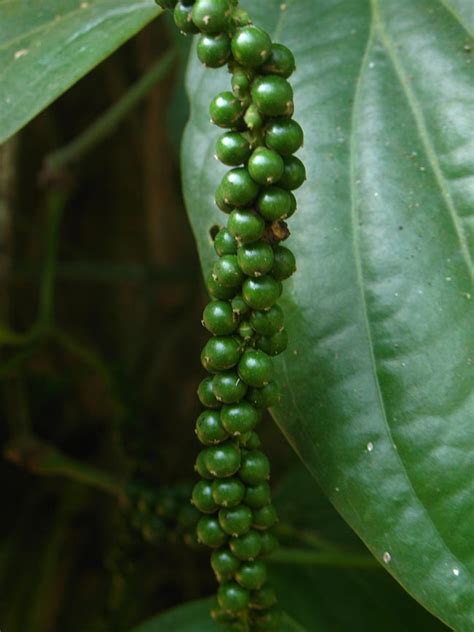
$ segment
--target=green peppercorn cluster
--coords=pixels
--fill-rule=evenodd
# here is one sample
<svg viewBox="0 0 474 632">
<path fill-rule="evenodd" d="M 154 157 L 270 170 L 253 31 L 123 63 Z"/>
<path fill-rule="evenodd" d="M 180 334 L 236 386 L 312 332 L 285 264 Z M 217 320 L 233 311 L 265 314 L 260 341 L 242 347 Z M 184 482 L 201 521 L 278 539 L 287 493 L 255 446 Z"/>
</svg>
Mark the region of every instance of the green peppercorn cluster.
<svg viewBox="0 0 474 632">
<path fill-rule="evenodd" d="M 218 257 L 207 280 L 207 287 L 212 300 L 204 309 L 203 324 L 212 335 L 201 353 L 202 365 L 211 374 L 200 383 L 197 395 L 206 409 L 197 420 L 196 433 L 204 448 L 198 455 L 195 468 L 202 479 L 193 488 L 192 503 L 203 513 L 196 528 L 199 541 L 213 549 L 211 564 L 220 584 L 217 597 L 219 606 L 213 613 L 214 617 L 236 630 L 276 630 L 279 618 L 275 594 L 267 582 L 267 570 L 262 558 L 273 551 L 278 544 L 271 530 L 277 520 L 268 482 L 270 475 L 269 461 L 260 448 L 260 440 L 256 431 L 264 409 L 275 404 L 280 395 L 273 378 L 272 358 L 285 350 L 287 342 L 283 311 L 277 302 L 282 292 L 282 282 L 296 271 L 294 254 L 280 243 L 290 236 L 286 220 L 294 214 L 297 204 L 293 191 L 302 185 L 306 177 L 304 165 L 294 154 L 303 145 L 303 130 L 293 118 L 293 91 L 288 79 L 295 69 L 295 60 L 290 50 L 282 44 L 274 43 L 265 31 L 252 24 L 247 14 L 238 7 L 238 0 L 156 0 L 162 7 L 173 9 L 176 25 L 185 34 L 201 33 L 197 43 L 197 54 L 201 62 L 212 69 L 227 65 L 231 76 L 231 90 L 220 93 L 211 101 L 210 114 L 213 123 L 226 130 L 216 141 L 216 159 L 230 168 L 221 180 L 215 195 L 216 205 L 228 216 L 227 225 L 215 235 L 214 246 Z"/>
</svg>

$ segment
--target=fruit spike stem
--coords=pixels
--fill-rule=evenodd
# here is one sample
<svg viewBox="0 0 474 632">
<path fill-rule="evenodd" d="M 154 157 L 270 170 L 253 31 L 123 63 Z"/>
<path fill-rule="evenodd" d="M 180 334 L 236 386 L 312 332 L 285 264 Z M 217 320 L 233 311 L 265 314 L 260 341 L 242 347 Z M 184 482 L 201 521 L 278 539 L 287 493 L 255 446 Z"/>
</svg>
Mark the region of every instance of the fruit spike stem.
<svg viewBox="0 0 474 632">
<path fill-rule="evenodd" d="M 217 207 L 229 216 L 228 223 L 215 237 L 214 245 L 218 258 L 207 281 L 211 301 L 204 311 L 202 322 L 211 335 L 201 354 L 202 365 L 211 374 L 199 385 L 198 396 L 206 410 L 197 419 L 196 433 L 204 448 L 198 455 L 195 468 L 202 479 L 193 489 L 192 502 L 203 514 L 197 525 L 198 540 L 214 550 L 211 561 L 219 586 L 213 618 L 240 632 L 278 629 L 280 616 L 274 592 L 268 584 L 266 566 L 261 559 L 272 554 L 278 545 L 274 532 L 277 516 L 269 489 L 270 463 L 260 448 L 260 439 L 256 431 L 264 410 L 278 402 L 279 391 L 273 378 L 273 357 L 286 350 L 287 341 L 282 308 L 277 304 L 283 289 L 282 282 L 297 270 L 294 255 L 280 243 L 290 236 L 286 221 L 295 213 L 297 204 L 293 191 L 303 185 L 306 175 L 303 163 L 293 155 L 303 145 L 303 130 L 293 119 L 293 89 L 288 80 L 295 68 L 294 56 L 287 47 L 273 42 L 267 33 L 251 23 L 248 14 L 240 9 L 237 0 L 156 0 L 162 8 L 173 9 L 176 26 L 185 34 L 200 34 L 197 45 L 197 57 L 206 66 L 216 68 L 227 65 L 232 78 L 231 89 L 217 95 L 210 104 L 211 122 L 226 130 L 217 141 L 215 157 L 230 168 L 222 179 L 215 196 Z"/>
</svg>

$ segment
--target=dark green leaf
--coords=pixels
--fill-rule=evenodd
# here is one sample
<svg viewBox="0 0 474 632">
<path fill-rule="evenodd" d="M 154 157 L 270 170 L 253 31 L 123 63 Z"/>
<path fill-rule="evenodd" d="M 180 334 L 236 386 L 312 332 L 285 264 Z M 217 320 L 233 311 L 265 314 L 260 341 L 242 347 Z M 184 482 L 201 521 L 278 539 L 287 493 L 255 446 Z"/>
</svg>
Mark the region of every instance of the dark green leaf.
<svg viewBox="0 0 474 632">
<path fill-rule="evenodd" d="M 2 0 L 0 8 L 0 143 L 8 138 L 118 47 L 142 28 L 160 12 L 152 0 L 46 0 L 39 2 L 32 0 Z"/>
<path fill-rule="evenodd" d="M 467 22 L 472 13 L 471 1 L 424 0 L 374 1 L 290 0 L 280 12 L 280 2 L 268 0 L 257 3 L 243 2 L 261 25 L 294 50 L 299 68 L 294 77 L 296 116 L 307 132 L 302 156 L 308 168 L 308 180 L 298 197 L 300 210 L 291 222 L 293 235 L 288 242 L 298 256 L 298 273 L 286 286 L 284 301 L 291 344 L 278 366 L 285 399 L 274 414 L 283 431 L 335 505 L 386 568 L 427 608 L 460 632 L 471 632 L 474 627 L 474 549 L 472 545 L 474 452 L 472 250 L 472 151 L 468 142 L 472 135 L 471 46 Z M 185 194 L 204 269 L 208 272 L 213 255 L 209 228 L 225 220 L 213 206 L 213 192 L 224 170 L 216 166 L 212 154 L 216 132 L 209 126 L 208 104 L 213 95 L 229 86 L 225 72 L 207 72 L 193 60 L 187 74 L 192 113 L 183 148 Z"/>
</svg>

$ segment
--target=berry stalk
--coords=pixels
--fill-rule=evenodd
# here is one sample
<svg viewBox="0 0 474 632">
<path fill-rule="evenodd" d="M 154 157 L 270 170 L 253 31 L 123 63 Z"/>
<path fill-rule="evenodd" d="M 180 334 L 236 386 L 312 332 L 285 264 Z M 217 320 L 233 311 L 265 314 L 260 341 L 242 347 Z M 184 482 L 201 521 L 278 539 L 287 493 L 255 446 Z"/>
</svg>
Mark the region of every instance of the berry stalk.
<svg viewBox="0 0 474 632">
<path fill-rule="evenodd" d="M 213 123 L 226 130 L 216 141 L 216 159 L 230 168 L 221 180 L 215 195 L 216 205 L 228 216 L 227 223 L 215 236 L 214 245 L 217 257 L 206 283 L 211 300 L 204 310 L 202 322 L 211 335 L 202 351 L 201 362 L 210 375 L 199 384 L 198 397 L 205 408 L 196 422 L 196 434 L 204 447 L 197 457 L 195 468 L 201 479 L 193 489 L 192 502 L 202 514 L 197 527 L 198 540 L 212 549 L 211 564 L 219 584 L 217 595 L 218 606 L 212 613 L 213 617 L 237 631 L 277 630 L 280 619 L 275 593 L 268 582 L 265 557 L 276 550 L 278 543 L 272 530 L 279 518 L 271 501 L 269 460 L 262 450 L 257 430 L 264 410 L 279 401 L 279 389 L 273 378 L 273 358 L 288 347 L 283 310 L 278 304 L 283 288 L 282 282 L 296 271 L 294 254 L 282 243 L 290 235 L 286 221 L 296 212 L 297 203 L 293 191 L 302 185 L 306 177 L 304 164 L 294 155 L 303 143 L 303 129 L 293 118 L 293 91 L 288 79 L 295 69 L 294 56 L 286 46 L 272 41 L 268 33 L 252 24 L 248 14 L 240 9 L 236 0 L 156 0 L 162 8 L 173 9 L 175 24 L 184 34 L 200 34 L 197 44 L 197 54 L 201 62 L 212 69 L 227 65 L 231 76 L 231 90 L 221 92 L 211 101 L 210 114 Z"/>
</svg>

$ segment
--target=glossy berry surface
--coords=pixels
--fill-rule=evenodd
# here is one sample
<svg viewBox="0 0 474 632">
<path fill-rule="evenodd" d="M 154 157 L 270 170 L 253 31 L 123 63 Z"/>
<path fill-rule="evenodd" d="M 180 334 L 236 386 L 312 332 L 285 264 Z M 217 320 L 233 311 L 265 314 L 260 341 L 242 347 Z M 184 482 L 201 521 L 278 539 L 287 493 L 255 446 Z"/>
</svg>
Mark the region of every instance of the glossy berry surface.
<svg viewBox="0 0 474 632">
<path fill-rule="evenodd" d="M 192 8 L 192 19 L 194 23 L 201 32 L 215 34 L 226 30 L 230 13 L 228 0 L 196 0 Z"/>
<path fill-rule="evenodd" d="M 235 168 L 227 172 L 223 178 L 220 186 L 223 194 L 224 200 L 228 205 L 238 207 L 246 207 L 256 198 L 259 191 L 259 187 L 251 177 L 247 169 L 242 168 Z"/>
<path fill-rule="evenodd" d="M 271 275 L 267 275 L 257 278 L 247 278 L 244 282 L 242 288 L 242 295 L 245 301 L 252 309 L 259 310 L 269 309 L 276 303 L 280 296 L 281 288 L 278 282 Z"/>
<path fill-rule="evenodd" d="M 225 287 L 234 288 L 240 285 L 243 279 L 243 274 L 239 265 L 236 255 L 222 255 L 214 264 L 212 273 L 216 281 Z"/>
<path fill-rule="evenodd" d="M 245 561 L 253 560 L 257 558 L 261 551 L 262 546 L 261 533 L 255 530 L 251 529 L 248 532 L 239 537 L 233 538 L 229 541 L 229 547 L 235 557 L 240 560 Z"/>
<path fill-rule="evenodd" d="M 250 311 L 249 306 L 245 302 L 241 295 L 237 295 L 232 299 L 231 303 L 233 311 L 239 316 L 246 316 Z"/>
<path fill-rule="evenodd" d="M 247 433 L 254 429 L 260 419 L 260 412 L 249 402 L 243 400 L 243 401 L 233 404 L 223 406 L 221 410 L 221 424 L 230 435 L 237 436 Z"/>
<path fill-rule="evenodd" d="M 240 504 L 246 492 L 246 488 L 240 479 L 232 477 L 231 478 L 219 479 L 212 482 L 212 498 L 217 505 L 224 507 L 233 507 Z"/>
<path fill-rule="evenodd" d="M 229 582 L 221 585 L 218 590 L 217 597 L 218 603 L 224 610 L 232 612 L 239 612 L 247 608 L 250 600 L 250 596 L 249 591 L 235 582 Z"/>
<path fill-rule="evenodd" d="M 219 581 L 225 581 L 231 579 L 240 566 L 240 562 L 231 552 L 227 547 L 213 551 L 211 558 L 211 565 Z"/>
<path fill-rule="evenodd" d="M 210 377 L 206 377 L 208 378 L 203 379 L 199 385 L 197 392 L 200 401 L 205 407 L 210 408 L 220 408 L 221 404 L 215 396 L 213 389 L 213 379 Z"/>
<path fill-rule="evenodd" d="M 217 400 L 226 404 L 232 404 L 240 401 L 245 396 L 248 387 L 246 383 L 241 379 L 236 371 L 226 371 L 215 375 L 212 381 L 212 386 L 213 392 Z"/>
<path fill-rule="evenodd" d="M 276 405 L 280 401 L 281 395 L 280 390 L 276 382 L 272 381 L 263 387 L 259 388 L 250 388 L 247 394 L 247 398 L 256 408 L 263 409 L 270 408 Z"/>
<path fill-rule="evenodd" d="M 279 186 L 271 186 L 262 190 L 257 201 L 257 208 L 260 214 L 268 221 L 274 221 L 286 218 L 291 210 L 292 199 L 289 192 Z"/>
<path fill-rule="evenodd" d="M 250 144 L 243 134 L 239 132 L 229 132 L 220 136 L 216 142 L 216 156 L 220 162 L 228 166 L 238 166 L 247 162 L 251 154 Z M 282 174 L 283 172 L 283 162 L 282 164 Z"/>
<path fill-rule="evenodd" d="M 250 590 L 256 590 L 262 587 L 265 583 L 267 579 L 267 572 L 266 565 L 260 561 L 248 561 L 241 564 L 235 575 L 237 582 L 242 586 Z"/>
<path fill-rule="evenodd" d="M 278 519 L 277 513 L 275 508 L 272 504 L 268 504 L 258 509 L 253 510 L 253 523 L 254 528 L 266 530 L 274 526 Z"/>
<path fill-rule="evenodd" d="M 288 47 L 278 43 L 273 43 L 270 55 L 266 62 L 260 67 L 259 71 L 264 74 L 269 74 L 278 75 L 287 79 L 295 71 L 296 65 L 294 55 Z"/>
<path fill-rule="evenodd" d="M 198 418 L 196 424 L 196 433 L 200 442 L 204 445 L 214 445 L 220 443 L 228 438 L 228 433 L 224 428 L 221 421 L 221 414 L 219 410 L 209 410 L 201 413 Z"/>
<path fill-rule="evenodd" d="M 174 9 L 174 20 L 176 25 L 181 32 L 187 34 L 194 34 L 199 32 L 199 30 L 194 23 L 192 19 L 192 6 L 182 1 L 178 1 Z"/>
<path fill-rule="evenodd" d="M 287 156 L 296 152 L 303 145 L 304 139 L 303 131 L 300 125 L 292 119 L 284 118 L 278 118 L 269 122 L 266 128 L 265 137 L 265 142 L 267 146 L 283 156 Z"/>
<path fill-rule="evenodd" d="M 197 525 L 197 533 L 198 541 L 212 548 L 217 548 L 223 545 L 227 541 L 228 536 L 221 527 L 217 518 L 217 517 L 204 515 L 206 516 L 201 517 Z"/>
<path fill-rule="evenodd" d="M 240 244 L 247 244 L 258 240 L 263 236 L 265 228 L 265 223 L 263 219 L 253 211 L 236 209 L 230 213 L 228 224 L 228 230 Z"/>
<path fill-rule="evenodd" d="M 208 292 L 211 297 L 217 299 L 231 299 L 235 294 L 235 289 L 223 286 L 213 277 L 211 272 L 208 276 L 206 282 Z"/>
<path fill-rule="evenodd" d="M 270 356 L 275 356 L 280 354 L 285 351 L 288 345 L 288 336 L 286 330 L 282 328 L 282 330 L 273 335 L 268 337 L 264 336 L 259 339 L 257 343 L 258 348 L 263 351 Z"/>
<path fill-rule="evenodd" d="M 213 513 L 218 507 L 213 498 L 212 491 L 212 485 L 208 480 L 198 481 L 194 487 L 192 493 L 192 501 L 195 507 L 203 513 Z"/>
<path fill-rule="evenodd" d="M 230 128 L 234 127 L 242 117 L 244 113 L 244 109 L 242 104 L 231 91 L 219 93 L 210 104 L 210 114 L 212 122 L 218 126 L 226 128 Z"/>
<path fill-rule="evenodd" d="M 205 464 L 209 472 L 214 476 L 221 478 L 225 478 L 233 475 L 239 470 L 241 462 L 241 455 L 239 447 L 234 444 L 231 440 L 229 442 L 208 448 L 205 457 Z"/>
<path fill-rule="evenodd" d="M 236 254 L 238 246 L 236 239 L 230 233 L 226 228 L 222 228 L 216 235 L 214 239 L 214 248 L 218 256 L 228 255 L 232 254 Z"/>
<path fill-rule="evenodd" d="M 250 451 L 243 455 L 239 472 L 239 475 L 242 480 L 250 485 L 255 485 L 267 481 L 270 476 L 270 464 L 265 454 L 257 450 Z"/>
<path fill-rule="evenodd" d="M 251 176 L 258 184 L 265 185 L 269 185 L 278 181 L 283 175 L 285 166 L 282 157 L 276 152 L 271 149 L 263 147 L 258 147 L 252 154 L 248 163 L 248 169 Z"/>
<path fill-rule="evenodd" d="M 258 27 L 251 25 L 239 29 L 234 36 L 231 43 L 232 53 L 236 61 L 243 66 L 255 68 L 262 65 L 269 57 L 271 53 L 272 45 L 270 37 L 267 33 Z"/>
<path fill-rule="evenodd" d="M 250 323 L 256 332 L 262 335 L 273 335 L 282 329 L 284 325 L 284 315 L 283 311 L 279 305 L 275 305 L 267 311 L 252 311 L 250 318 Z"/>
<path fill-rule="evenodd" d="M 230 40 L 227 34 L 223 33 L 216 35 L 203 35 L 199 38 L 196 51 L 199 59 L 205 66 L 212 68 L 217 68 L 223 66 L 229 58 L 230 52 Z"/>
<path fill-rule="evenodd" d="M 295 156 L 288 156 L 284 158 L 284 170 L 279 182 L 279 186 L 290 191 L 297 189 L 303 184 L 306 179 L 306 172 L 305 167 L 301 160 Z"/>
<path fill-rule="evenodd" d="M 245 492 L 244 501 L 247 505 L 253 509 L 258 509 L 270 503 L 271 501 L 271 490 L 269 484 L 265 481 L 258 483 L 254 485 L 248 485 Z"/>
<path fill-rule="evenodd" d="M 209 480 L 213 478 L 213 476 L 207 467 L 206 461 L 207 455 L 207 449 L 200 451 L 197 456 L 194 468 L 197 473 L 204 479 Z"/>
<path fill-rule="evenodd" d="M 207 342 L 201 354 L 201 359 L 204 367 L 211 372 L 216 372 L 229 369 L 236 365 L 241 355 L 241 346 L 239 342 L 235 337 L 229 336 L 216 336 Z"/>
<path fill-rule="evenodd" d="M 237 260 L 240 268 L 246 275 L 255 277 L 264 275 L 272 270 L 274 263 L 274 253 L 272 247 L 266 242 L 259 241 L 240 246 L 237 252 Z"/>
<path fill-rule="evenodd" d="M 218 514 L 219 523 L 224 532 L 234 537 L 243 535 L 248 532 L 254 518 L 252 510 L 248 507 L 244 505 L 240 505 L 230 508 L 221 508 Z"/>
<path fill-rule="evenodd" d="M 261 113 L 267 116 L 273 117 L 286 116 L 291 115 L 293 111 L 293 91 L 291 86 L 285 78 L 275 75 L 269 75 L 256 79 L 252 86 L 252 97 L 255 104 Z"/>
<path fill-rule="evenodd" d="M 273 364 L 271 359 L 264 351 L 253 349 L 247 349 L 243 354 L 238 365 L 238 371 L 239 375 L 244 382 L 250 386 L 255 387 L 262 387 L 269 383 L 273 375 Z"/>
<path fill-rule="evenodd" d="M 220 336 L 230 334 L 235 331 L 238 325 L 238 319 L 233 311 L 230 303 L 226 301 L 215 300 L 210 302 L 205 308 L 203 314 L 203 322 L 206 328 L 212 333 Z"/>
<path fill-rule="evenodd" d="M 278 280 L 282 281 L 290 277 L 296 270 L 296 260 L 291 250 L 283 246 L 280 245 L 274 248 L 274 265 L 272 271 L 272 275 Z"/>
</svg>

